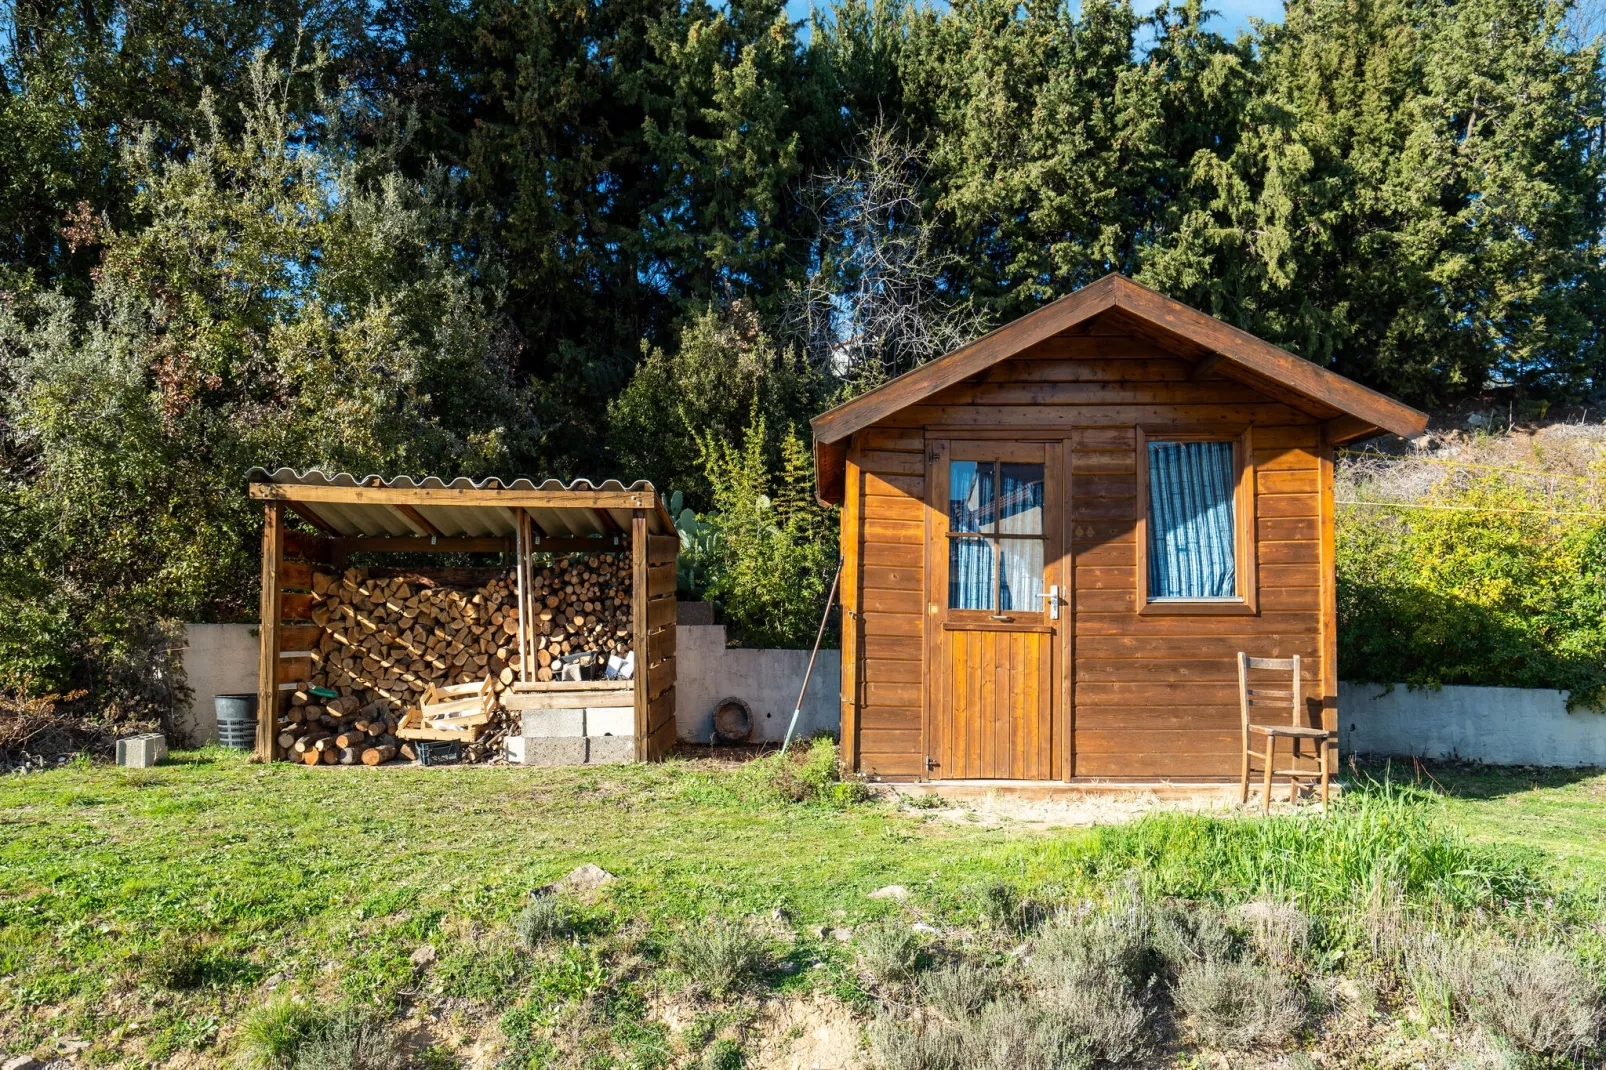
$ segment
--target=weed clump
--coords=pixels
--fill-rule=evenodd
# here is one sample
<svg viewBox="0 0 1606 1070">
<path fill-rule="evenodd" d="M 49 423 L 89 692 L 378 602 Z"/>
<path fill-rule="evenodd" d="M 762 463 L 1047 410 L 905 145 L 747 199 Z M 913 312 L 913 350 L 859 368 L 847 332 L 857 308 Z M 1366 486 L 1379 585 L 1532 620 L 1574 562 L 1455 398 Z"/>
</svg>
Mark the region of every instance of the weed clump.
<svg viewBox="0 0 1606 1070">
<path fill-rule="evenodd" d="M 194 939 L 178 937 L 163 940 L 154 950 L 140 956 L 141 973 L 149 981 L 169 991 L 185 991 L 201 987 L 207 977 L 205 950 Z"/>
<path fill-rule="evenodd" d="M 775 753 L 750 763 L 750 775 L 756 777 L 763 792 L 787 802 L 800 803 L 821 803 L 844 807 L 857 804 L 869 798 L 869 790 L 861 781 L 842 778 L 835 741 L 823 736 L 816 739 L 805 749 L 800 747 L 786 754 Z"/>
<path fill-rule="evenodd" d="M 1120 1063 L 1135 1059 L 1146 1050 L 1151 1016 L 1145 1005 L 1157 971 L 1163 963 L 1152 945 L 1152 920 L 1139 899 L 1134 898 L 1082 920 L 1063 912 L 1044 929 L 1031 962 L 1031 973 L 1037 986 L 1039 1001 L 1085 1038 L 1092 1052 L 1105 1062 Z"/>
<path fill-rule="evenodd" d="M 398 1039 L 393 1031 L 374 1021 L 352 1017 L 345 1017 L 335 1022 L 326 1030 L 300 1045 L 293 1064 L 293 1070 L 400 1070 L 408 1063 Z"/>
<path fill-rule="evenodd" d="M 728 1038 L 719 1038 L 706 1048 L 698 1064 L 700 1070 L 741 1070 L 745 1065 L 745 1058 L 741 1048 L 736 1042 Z"/>
<path fill-rule="evenodd" d="M 914 976 L 919 967 L 923 951 L 920 941 L 913 931 L 894 922 L 865 927 L 858 935 L 858 956 L 861 967 L 878 984 L 889 984 L 903 982 Z"/>
<path fill-rule="evenodd" d="M 563 903 L 554 895 L 536 895 L 516 918 L 514 924 L 515 932 L 524 947 L 533 949 L 548 941 L 569 935 L 574 929 Z"/>
<path fill-rule="evenodd" d="M 1281 1047 L 1294 1038 L 1306 1019 L 1306 1002 L 1294 982 L 1280 970 L 1251 962 L 1235 962 L 1209 957 L 1184 963 L 1179 970 L 1173 995 L 1176 1004 L 1200 1039 L 1215 1048 L 1235 1051 Z"/>
<path fill-rule="evenodd" d="M 328 1032 L 332 1021 L 327 1013 L 305 1002 L 289 999 L 277 999 L 254 1009 L 245 1016 L 237 1035 L 237 1044 L 246 1065 L 254 1070 L 291 1070 L 302 1047 Z"/>
<path fill-rule="evenodd" d="M 758 981 L 768 966 L 768 960 L 762 939 L 746 925 L 722 919 L 712 919 L 703 926 L 683 929 L 674 937 L 669 950 L 670 962 L 710 996 L 721 997 L 748 989 Z"/>
</svg>

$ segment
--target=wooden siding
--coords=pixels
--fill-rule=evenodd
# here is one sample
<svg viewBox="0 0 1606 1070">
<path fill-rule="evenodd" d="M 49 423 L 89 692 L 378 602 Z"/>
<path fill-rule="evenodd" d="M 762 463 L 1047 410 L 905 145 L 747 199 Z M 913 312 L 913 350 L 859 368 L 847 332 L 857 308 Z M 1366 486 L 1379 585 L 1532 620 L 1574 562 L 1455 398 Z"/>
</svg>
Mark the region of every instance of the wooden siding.
<svg viewBox="0 0 1606 1070">
<path fill-rule="evenodd" d="M 859 606 L 855 683 L 844 678 L 844 699 L 857 699 L 856 739 L 862 772 L 898 778 L 923 775 L 924 602 L 922 567 L 925 438 L 1010 437 L 1067 442 L 1070 665 L 1071 774 L 1077 778 L 1237 776 L 1240 748 L 1234 656 L 1240 649 L 1265 658 L 1300 654 L 1306 667 L 1310 724 L 1334 722 L 1330 452 L 1316 417 L 1237 382 L 1206 374 L 1193 381 L 1197 360 L 1130 334 L 1095 327 L 1078 337 L 1058 336 L 884 418 L 853 436 L 858 469 L 855 541 Z M 1137 604 L 1138 432 L 1155 439 L 1168 428 L 1235 433 L 1250 427 L 1258 612 L 1251 614 L 1140 615 Z"/>
<path fill-rule="evenodd" d="M 923 775 L 925 755 L 922 732 L 922 636 L 925 467 L 923 434 L 918 431 L 871 428 L 856 435 L 848 474 L 858 482 L 849 491 L 860 538 L 856 563 L 855 602 L 858 612 L 855 657 L 844 658 L 844 673 L 857 675 L 857 716 L 853 727 L 860 770 L 887 779 L 914 779 Z"/>
</svg>

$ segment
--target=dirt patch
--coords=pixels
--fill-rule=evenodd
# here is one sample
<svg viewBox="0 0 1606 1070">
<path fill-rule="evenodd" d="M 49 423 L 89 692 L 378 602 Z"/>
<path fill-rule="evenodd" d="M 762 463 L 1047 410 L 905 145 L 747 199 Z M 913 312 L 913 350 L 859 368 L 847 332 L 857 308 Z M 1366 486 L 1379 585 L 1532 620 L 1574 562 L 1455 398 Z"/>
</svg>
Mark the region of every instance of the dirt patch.
<svg viewBox="0 0 1606 1070">
<path fill-rule="evenodd" d="M 930 820 L 982 827 L 1021 826 L 1042 828 L 1079 827 L 1125 823 L 1155 812 L 1177 812 L 1227 816 L 1237 813 L 1261 813 L 1255 799 L 1247 809 L 1239 806 L 1235 799 L 1224 799 L 1216 792 L 1190 798 L 1162 798 L 1154 794 L 1125 793 L 1118 795 L 1072 795 L 1051 799 L 1031 799 L 1000 792 L 960 799 L 944 799 L 934 807 L 930 800 L 941 797 L 929 794 L 908 794 L 890 788 L 888 797 Z M 1308 803 L 1290 804 L 1284 799 L 1272 803 L 1272 813 L 1319 813 L 1319 808 Z"/>
<path fill-rule="evenodd" d="M 869 1065 L 867 1052 L 863 1049 L 861 1025 L 844 1005 L 816 994 L 806 999 L 768 1001 L 763 1006 L 753 1028 L 754 1041 L 750 1044 L 748 1066 L 756 1070 L 861 1070 Z"/>
</svg>

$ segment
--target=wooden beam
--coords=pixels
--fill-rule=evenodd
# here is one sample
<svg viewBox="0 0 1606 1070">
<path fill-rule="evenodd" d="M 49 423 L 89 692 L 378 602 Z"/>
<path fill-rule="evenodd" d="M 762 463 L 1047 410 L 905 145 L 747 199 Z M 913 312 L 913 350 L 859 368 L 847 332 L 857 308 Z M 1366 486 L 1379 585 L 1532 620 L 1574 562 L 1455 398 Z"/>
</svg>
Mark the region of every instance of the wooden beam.
<svg viewBox="0 0 1606 1070">
<path fill-rule="evenodd" d="M 262 547 L 257 720 L 254 756 L 257 761 L 269 762 L 274 759 L 277 733 L 280 608 L 280 566 L 282 558 L 284 526 L 284 506 L 278 503 L 269 503 L 265 509 Z"/>
<path fill-rule="evenodd" d="M 644 508 L 633 511 L 631 531 L 632 575 L 631 599 L 633 647 L 635 658 L 634 702 L 635 748 L 638 761 L 646 761 L 649 728 L 649 674 L 648 626 L 649 575 L 647 518 Z"/>
<path fill-rule="evenodd" d="M 615 552 L 621 549 L 618 539 L 611 537 L 568 537 L 554 538 L 542 537 L 532 541 L 531 553 L 558 554 Z"/>
<path fill-rule="evenodd" d="M 813 445 L 816 475 L 816 497 L 821 505 L 840 505 L 844 502 L 846 483 L 846 464 L 848 441 L 828 443 L 816 439 Z"/>
<path fill-rule="evenodd" d="M 287 506 L 299 517 L 326 535 L 332 537 L 340 537 L 341 533 L 311 510 L 303 507 L 299 504 L 294 502 L 286 502 Z"/>
<path fill-rule="evenodd" d="M 442 537 L 442 532 L 411 505 L 398 503 L 395 507 L 397 511 L 420 528 L 424 534 L 433 537 Z"/>
<path fill-rule="evenodd" d="M 1352 416 L 1345 415 L 1324 422 L 1321 429 L 1324 443 L 1335 446 L 1345 446 L 1355 442 L 1387 433 L 1385 430 Z"/>
<path fill-rule="evenodd" d="M 502 488 L 418 488 L 252 483 L 249 491 L 251 499 L 272 501 L 321 502 L 398 506 L 404 504 L 416 506 L 485 506 L 509 508 L 576 508 L 633 510 L 652 507 L 652 495 L 644 491 L 570 490 L 543 491 Z"/>
<path fill-rule="evenodd" d="M 527 583 L 528 559 L 528 545 L 527 530 L 529 521 L 527 513 L 522 509 L 516 511 L 516 594 L 518 614 L 517 633 L 519 659 L 518 682 L 527 683 L 530 677 L 530 661 L 528 641 L 530 633 L 528 623 L 530 619 L 528 599 L 529 587 Z"/>
<path fill-rule="evenodd" d="M 1222 353 L 1212 353 L 1200 360 L 1189 375 L 1190 381 L 1199 381 L 1211 373 L 1220 364 L 1226 359 Z"/>
<path fill-rule="evenodd" d="M 400 537 L 381 536 L 349 538 L 335 540 L 345 553 L 360 552 L 388 552 L 445 553 L 463 552 L 478 553 L 493 553 L 512 552 L 516 540 L 504 537 Z"/>
</svg>

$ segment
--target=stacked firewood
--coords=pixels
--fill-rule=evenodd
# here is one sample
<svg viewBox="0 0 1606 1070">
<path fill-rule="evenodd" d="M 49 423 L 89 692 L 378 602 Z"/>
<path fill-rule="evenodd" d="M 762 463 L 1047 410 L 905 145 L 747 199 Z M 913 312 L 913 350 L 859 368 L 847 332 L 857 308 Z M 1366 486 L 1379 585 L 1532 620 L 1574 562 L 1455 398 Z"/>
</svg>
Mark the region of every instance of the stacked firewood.
<svg viewBox="0 0 1606 1070">
<path fill-rule="evenodd" d="M 493 760 L 502 754 L 502 741 L 517 718 L 502 711 L 499 697 L 519 679 L 517 583 L 511 571 L 477 588 L 454 586 L 423 575 L 379 576 L 355 567 L 340 574 L 314 573 L 312 620 L 322 628 L 307 689 L 294 692 L 288 710 L 279 723 L 279 742 L 288 757 L 311 764 L 377 764 L 397 756 L 412 758 L 413 748 L 394 734 L 406 715 L 422 705 L 426 690 L 491 680 L 493 715 L 464 749 L 464 761 Z M 531 631 L 535 680 L 560 679 L 563 656 L 591 652 L 601 657 L 631 649 L 631 567 L 628 552 L 556 558 L 531 570 Z"/>
</svg>

